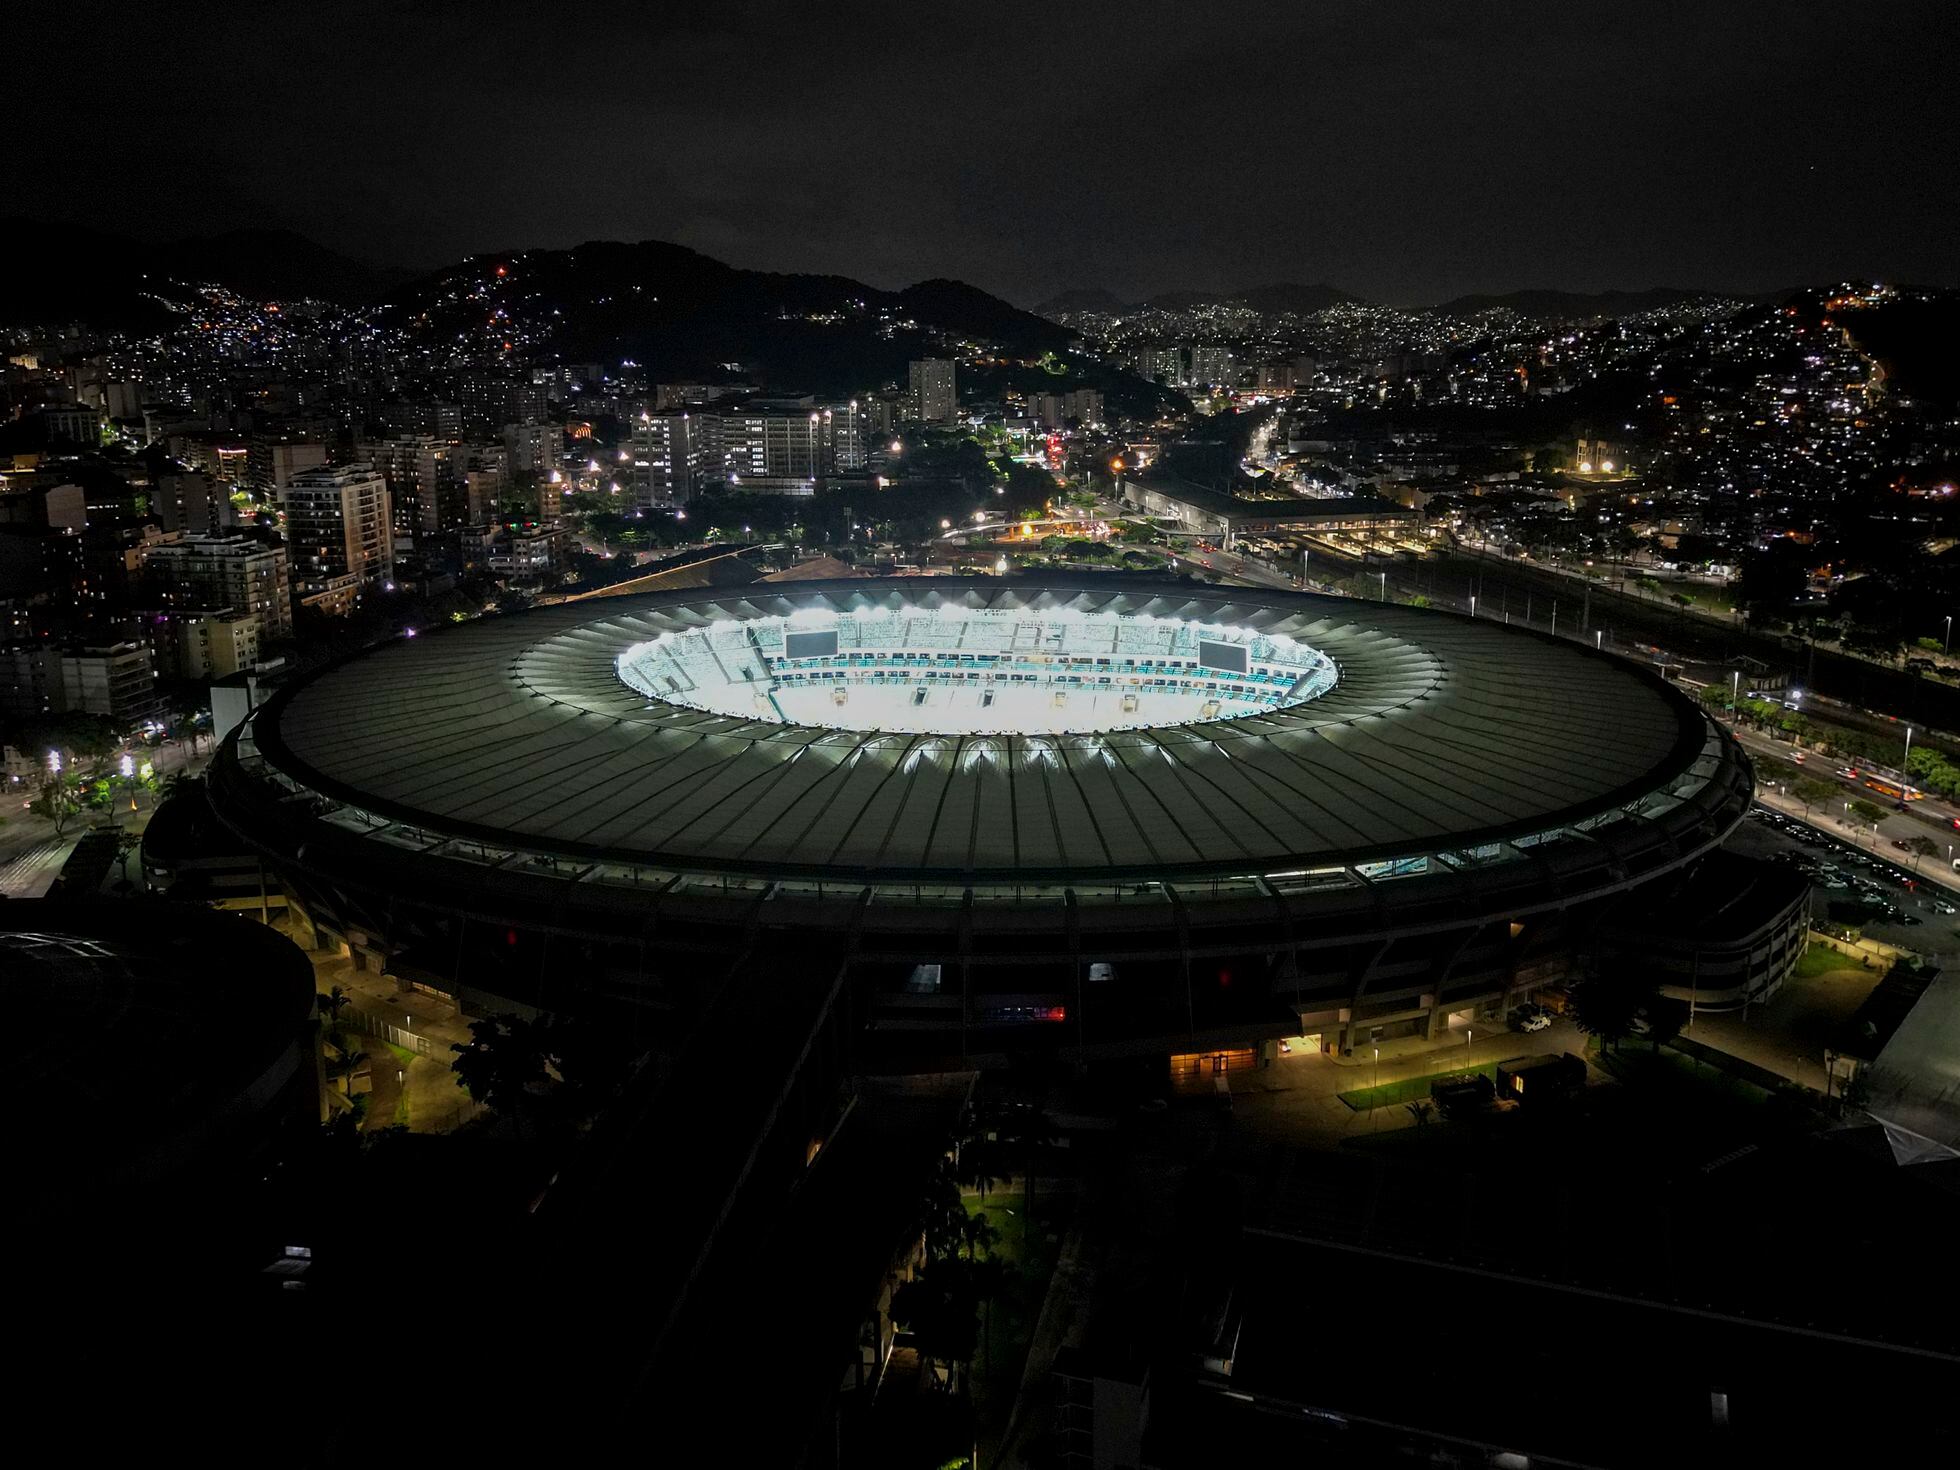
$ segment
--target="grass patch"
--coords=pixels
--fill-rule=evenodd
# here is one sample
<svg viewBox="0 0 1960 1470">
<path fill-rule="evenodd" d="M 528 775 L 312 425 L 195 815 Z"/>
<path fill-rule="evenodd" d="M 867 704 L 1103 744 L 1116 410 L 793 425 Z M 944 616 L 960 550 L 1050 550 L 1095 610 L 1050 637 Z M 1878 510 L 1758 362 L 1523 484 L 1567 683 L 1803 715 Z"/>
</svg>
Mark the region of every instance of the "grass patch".
<svg viewBox="0 0 1960 1470">
<path fill-rule="evenodd" d="M 1656 1052 L 1635 1041 L 1614 1050 L 1602 1050 L 1593 1054 L 1593 1060 L 1601 1069 L 1628 1086 L 1658 1088 L 1706 1102 L 1718 1099 L 1760 1105 L 1769 1100 L 1770 1092 L 1762 1087 L 1666 1046 Z"/>
<path fill-rule="evenodd" d="M 1497 1070 L 1502 1063 L 1496 1061 L 1475 1066 L 1404 1078 L 1384 1084 L 1338 1093 L 1339 1100 L 1356 1112 L 1429 1099 L 1433 1083 L 1485 1076 L 1495 1083 Z"/>
<path fill-rule="evenodd" d="M 1813 978 L 1833 972 L 1846 970 L 1857 971 L 1862 969 L 1860 961 L 1813 941 L 1808 946 L 1795 967 L 1794 974 L 1797 978 Z"/>
<path fill-rule="evenodd" d="M 1069 1201 L 1043 1196 L 1041 1180 L 1037 1182 L 1034 1219 L 1030 1222 L 1025 1213 L 1025 1193 L 1013 1185 L 993 1191 L 984 1200 L 969 1196 L 965 1202 L 969 1212 L 985 1216 L 996 1232 L 991 1254 L 1004 1265 L 1002 1288 L 983 1312 L 980 1346 L 971 1367 L 976 1442 L 982 1447 L 982 1464 L 989 1463 L 1007 1426 L 1059 1251 L 1059 1238 L 1066 1230 L 1065 1213 L 1073 1207 Z M 1054 1244 L 1047 1239 L 1051 1231 L 1059 1237 Z"/>
<path fill-rule="evenodd" d="M 418 1053 L 409 1048 L 375 1038 L 370 1038 L 386 1048 L 396 1059 L 404 1067 L 418 1058 Z"/>
</svg>

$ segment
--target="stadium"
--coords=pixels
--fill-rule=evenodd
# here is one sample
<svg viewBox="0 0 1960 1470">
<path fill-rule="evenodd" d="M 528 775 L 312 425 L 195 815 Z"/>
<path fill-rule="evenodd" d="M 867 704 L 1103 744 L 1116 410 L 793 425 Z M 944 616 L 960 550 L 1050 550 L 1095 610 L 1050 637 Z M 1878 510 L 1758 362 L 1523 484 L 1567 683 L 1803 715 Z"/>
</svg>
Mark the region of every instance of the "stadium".
<svg viewBox="0 0 1960 1470">
<path fill-rule="evenodd" d="M 1077 1059 L 1247 1054 L 1281 1036 L 1316 1035 L 1329 1049 L 1495 1013 L 1568 972 L 1576 942 L 1629 898 L 1686 869 L 1722 841 L 1748 807 L 1752 773 L 1733 739 L 1650 671 L 1576 643 L 1453 614 L 1282 591 L 1054 574 L 1005 578 L 859 580 L 677 592 L 558 606 L 425 632 L 366 650 L 278 691 L 228 740 L 212 778 L 217 813 L 262 855 L 326 944 L 479 1011 L 600 1007 L 650 1029 L 699 1021 L 745 982 L 789 1003 L 810 988 L 843 996 L 851 1045 L 974 1058 L 1042 1045 Z M 730 1036 L 766 1013 L 730 1014 Z"/>
</svg>

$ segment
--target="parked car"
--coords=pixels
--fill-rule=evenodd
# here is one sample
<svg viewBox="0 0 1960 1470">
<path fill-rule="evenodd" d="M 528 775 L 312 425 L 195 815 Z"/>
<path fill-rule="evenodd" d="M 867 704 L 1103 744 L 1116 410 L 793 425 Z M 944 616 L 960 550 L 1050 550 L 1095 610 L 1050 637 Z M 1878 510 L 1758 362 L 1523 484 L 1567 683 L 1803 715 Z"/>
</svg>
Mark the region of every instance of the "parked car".
<svg viewBox="0 0 1960 1470">
<path fill-rule="evenodd" d="M 1553 1022 L 1550 1015 L 1542 1011 L 1533 1010 L 1529 1012 L 1521 1012 L 1513 1016 L 1512 1024 L 1514 1029 L 1528 1033 L 1548 1029 Z"/>
</svg>

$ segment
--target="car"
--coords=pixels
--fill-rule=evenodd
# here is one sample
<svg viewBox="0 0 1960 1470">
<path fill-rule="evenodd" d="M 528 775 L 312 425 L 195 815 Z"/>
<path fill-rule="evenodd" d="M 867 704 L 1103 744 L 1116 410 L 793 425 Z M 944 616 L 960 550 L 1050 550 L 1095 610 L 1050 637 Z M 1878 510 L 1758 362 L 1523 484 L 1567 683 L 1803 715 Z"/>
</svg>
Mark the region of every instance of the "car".
<svg viewBox="0 0 1960 1470">
<path fill-rule="evenodd" d="M 1933 909 L 1943 915 L 1952 915 L 1960 911 L 1955 905 L 1947 901 L 1935 899 L 1933 903 Z"/>
<path fill-rule="evenodd" d="M 1902 839 L 1891 839 L 1891 846 L 1897 850 L 1909 852 L 1912 850 L 1911 845 L 1906 841 Z"/>
<path fill-rule="evenodd" d="M 1516 1023 L 1516 1029 L 1523 1032 L 1535 1032 L 1550 1028 L 1553 1019 L 1548 1015 L 1541 1012 L 1520 1018 Z"/>
</svg>

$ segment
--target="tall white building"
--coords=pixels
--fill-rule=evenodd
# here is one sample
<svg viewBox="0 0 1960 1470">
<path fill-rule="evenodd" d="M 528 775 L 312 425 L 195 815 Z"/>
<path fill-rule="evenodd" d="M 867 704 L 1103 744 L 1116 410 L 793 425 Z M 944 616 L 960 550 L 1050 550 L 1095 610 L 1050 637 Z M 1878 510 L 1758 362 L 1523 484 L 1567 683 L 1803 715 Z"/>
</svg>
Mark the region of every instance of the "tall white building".
<svg viewBox="0 0 1960 1470">
<path fill-rule="evenodd" d="M 633 492 L 636 503 L 643 506 L 683 506 L 703 487 L 720 484 L 726 478 L 721 457 L 721 426 L 717 415 L 685 412 L 642 413 L 635 424 L 632 437 L 634 472 Z"/>
<path fill-rule="evenodd" d="M 916 421 L 926 423 L 952 423 L 957 415 L 956 365 L 952 360 L 927 359 L 912 361 L 909 366 L 908 414 Z"/>
<path fill-rule="evenodd" d="M 1185 381 L 1189 386 L 1208 385 L 1232 386 L 1235 382 L 1236 365 L 1232 352 L 1228 348 L 1195 344 L 1189 350 L 1190 366 Z"/>
<path fill-rule="evenodd" d="M 362 591 L 392 578 L 393 542 L 388 489 L 383 474 L 367 466 L 335 466 L 306 471 L 291 478 L 286 491 L 286 537 L 297 599 L 341 611 L 351 607 Z"/>
</svg>

